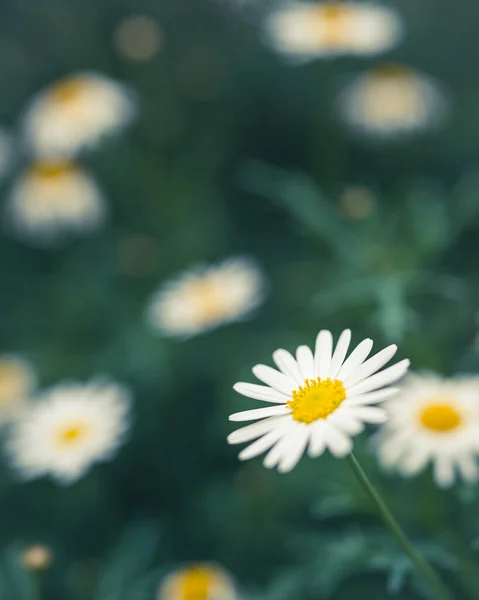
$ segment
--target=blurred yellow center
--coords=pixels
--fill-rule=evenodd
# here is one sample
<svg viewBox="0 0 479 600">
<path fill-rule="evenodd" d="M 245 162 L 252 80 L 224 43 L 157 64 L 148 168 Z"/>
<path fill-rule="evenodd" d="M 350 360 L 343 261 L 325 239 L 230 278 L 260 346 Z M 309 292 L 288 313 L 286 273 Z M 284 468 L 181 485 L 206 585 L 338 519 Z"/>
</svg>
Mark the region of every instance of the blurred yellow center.
<svg viewBox="0 0 479 600">
<path fill-rule="evenodd" d="M 76 423 L 74 424 L 68 425 L 61 429 L 58 433 L 58 439 L 61 445 L 69 445 L 78 441 L 84 437 L 89 427 L 84 423 Z"/>
<path fill-rule="evenodd" d="M 182 577 L 181 590 L 181 600 L 208 600 L 211 590 L 211 586 L 214 575 L 208 570 L 204 568 L 196 568 L 185 571 Z"/>
<path fill-rule="evenodd" d="M 287 404 L 291 409 L 293 418 L 298 421 L 306 423 L 311 423 L 319 419 L 323 419 L 336 410 L 346 397 L 346 391 L 341 381 L 328 378 L 324 379 L 318 378 L 313 380 L 309 379 L 305 380 L 305 384 L 292 392 L 293 400 L 288 401 Z"/>
<path fill-rule="evenodd" d="M 0 404 L 6 404 L 11 402 L 19 392 L 22 386 L 22 378 L 21 374 L 15 366 L 5 362 L 4 364 L 0 364 Z"/>
<path fill-rule="evenodd" d="M 190 299 L 195 305 L 197 314 L 201 321 L 208 322 L 213 322 L 221 319 L 229 314 L 229 308 L 222 295 L 217 283 L 206 279 L 197 283 L 189 290 Z"/>
<path fill-rule="evenodd" d="M 52 96 L 54 100 L 63 104 L 68 104 L 76 100 L 80 95 L 84 87 L 84 83 L 77 79 L 65 79 L 54 84 L 52 88 Z"/>
<path fill-rule="evenodd" d="M 444 432 L 452 430 L 458 427 L 462 423 L 461 415 L 453 408 L 449 405 L 445 404 L 435 404 L 424 409 L 420 416 L 420 420 L 423 426 L 433 431 Z"/>
<path fill-rule="evenodd" d="M 349 12 L 348 8 L 343 5 L 332 2 L 332 3 L 325 5 L 321 5 L 320 10 L 320 15 L 322 26 L 324 27 L 323 34 L 326 42 L 333 45 L 342 43 L 345 39 L 346 28 L 345 27 Z"/>
<path fill-rule="evenodd" d="M 75 169 L 70 162 L 43 162 L 41 161 L 36 163 L 30 168 L 29 175 L 36 180 L 49 181 L 53 181 L 71 173 Z"/>
<path fill-rule="evenodd" d="M 392 63 L 382 65 L 376 68 L 371 72 L 373 77 L 380 80 L 384 80 L 406 78 L 412 74 L 412 70 L 406 66 L 399 64 Z"/>
</svg>

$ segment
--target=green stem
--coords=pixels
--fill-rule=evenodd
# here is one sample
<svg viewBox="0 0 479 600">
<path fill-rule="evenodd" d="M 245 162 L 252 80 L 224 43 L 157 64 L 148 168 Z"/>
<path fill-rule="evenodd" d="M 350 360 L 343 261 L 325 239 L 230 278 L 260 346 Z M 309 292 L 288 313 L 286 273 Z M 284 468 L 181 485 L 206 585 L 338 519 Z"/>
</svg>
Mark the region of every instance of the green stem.
<svg viewBox="0 0 479 600">
<path fill-rule="evenodd" d="M 452 597 L 436 571 L 431 567 L 417 551 L 411 543 L 395 519 L 380 495 L 360 465 L 353 453 L 347 457 L 347 461 L 358 480 L 375 504 L 384 522 L 417 569 L 434 590 L 438 600 L 452 600 Z"/>
</svg>

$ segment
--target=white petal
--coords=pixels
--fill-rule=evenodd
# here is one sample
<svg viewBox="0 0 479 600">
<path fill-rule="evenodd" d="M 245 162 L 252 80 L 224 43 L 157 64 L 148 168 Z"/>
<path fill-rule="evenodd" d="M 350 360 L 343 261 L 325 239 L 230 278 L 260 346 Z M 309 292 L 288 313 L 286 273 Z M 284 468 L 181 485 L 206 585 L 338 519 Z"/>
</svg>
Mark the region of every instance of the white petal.
<svg viewBox="0 0 479 600">
<path fill-rule="evenodd" d="M 252 440 L 277 427 L 284 420 L 289 418 L 286 416 L 280 416 L 278 417 L 271 417 L 243 427 L 231 433 L 227 438 L 228 443 L 235 444 L 247 442 Z"/>
<path fill-rule="evenodd" d="M 323 330 L 319 332 L 316 340 L 315 351 L 315 377 L 328 378 L 331 365 L 333 342 L 333 340 L 331 332 L 327 330 Z"/>
<path fill-rule="evenodd" d="M 353 446 L 351 438 L 346 434 L 340 431 L 329 423 L 327 423 L 326 434 L 326 444 L 331 453 L 334 457 L 340 458 L 345 456 L 351 452 Z"/>
<path fill-rule="evenodd" d="M 368 378 L 348 389 L 348 395 L 360 394 L 375 390 L 394 382 L 402 377 L 406 372 L 410 364 L 410 360 L 406 359 Z"/>
<path fill-rule="evenodd" d="M 328 376 L 332 379 L 336 378 L 337 375 L 342 366 L 350 344 L 351 338 L 351 330 L 347 329 L 342 332 L 338 340 L 336 347 L 332 356 L 331 364 L 330 369 Z"/>
<path fill-rule="evenodd" d="M 373 404 L 381 402 L 390 397 L 397 394 L 399 392 L 399 388 L 387 388 L 364 394 L 356 395 L 349 397 L 343 402 L 344 406 L 352 407 L 353 406 L 359 406 Z"/>
<path fill-rule="evenodd" d="M 286 456 L 294 445 L 297 433 L 296 428 L 297 423 L 291 423 L 290 428 L 286 430 L 283 436 L 273 447 L 268 453 L 263 461 L 263 465 L 267 468 L 274 468 L 283 457 Z"/>
<path fill-rule="evenodd" d="M 266 365 L 259 364 L 259 365 L 254 366 L 252 370 L 254 375 L 260 380 L 277 390 L 289 396 L 291 396 L 292 389 L 295 389 L 295 383 L 283 374 L 276 370 Z"/>
<path fill-rule="evenodd" d="M 374 342 L 369 338 L 362 341 L 354 350 L 346 360 L 336 376 L 337 379 L 343 381 L 353 373 L 363 362 L 367 357 L 371 350 Z"/>
<path fill-rule="evenodd" d="M 297 363 L 294 357 L 287 351 L 283 349 L 279 349 L 274 352 L 273 357 L 275 362 L 278 367 L 283 373 L 297 384 L 301 386 L 304 382 L 301 372 Z"/>
<path fill-rule="evenodd" d="M 366 406 L 364 407 L 355 407 L 349 409 L 352 415 L 366 423 L 371 423 L 375 424 L 382 423 L 386 422 L 388 418 L 387 412 L 383 409 L 376 407 Z"/>
<path fill-rule="evenodd" d="M 291 447 L 289 452 L 278 465 L 278 471 L 282 473 L 286 473 L 292 470 L 296 465 L 302 456 L 303 454 L 309 439 L 309 426 L 305 426 L 298 429 L 298 432 L 293 446 Z"/>
<path fill-rule="evenodd" d="M 425 468 L 430 457 L 428 450 L 423 448 L 422 449 L 418 448 L 411 449 L 407 455 L 403 457 L 400 463 L 399 471 L 406 476 L 410 476 L 414 475 L 418 473 Z"/>
<path fill-rule="evenodd" d="M 384 349 L 366 361 L 353 373 L 347 378 L 342 381 L 347 385 L 351 386 L 361 381 L 376 372 L 391 360 L 397 351 L 397 346 L 393 344 Z"/>
<path fill-rule="evenodd" d="M 359 418 L 346 408 L 340 408 L 331 413 L 327 418 L 327 422 L 331 424 L 338 429 L 350 435 L 356 435 L 364 430 L 364 424 Z"/>
<path fill-rule="evenodd" d="M 313 354 L 311 350 L 308 346 L 304 345 L 297 348 L 296 355 L 297 360 L 303 379 L 315 379 L 314 366 L 314 358 Z"/>
<path fill-rule="evenodd" d="M 233 387 L 233 389 L 244 396 L 268 402 L 283 404 L 287 401 L 289 397 L 276 390 L 269 387 L 243 382 L 238 382 Z"/>
<path fill-rule="evenodd" d="M 435 460 L 433 469 L 434 473 L 434 478 L 438 486 L 443 487 L 450 487 L 454 482 L 455 475 L 454 470 L 454 464 L 452 458 L 445 456 L 437 456 Z"/>
<path fill-rule="evenodd" d="M 479 471 L 477 463 L 475 459 L 471 453 L 467 453 L 456 457 L 457 462 L 459 470 L 463 478 L 467 481 L 473 483 L 477 481 L 479 477 Z"/>
<path fill-rule="evenodd" d="M 321 419 L 311 425 L 310 440 L 308 452 L 309 456 L 314 458 L 319 456 L 323 454 L 325 450 L 326 446 L 326 424 L 325 420 Z"/>
<path fill-rule="evenodd" d="M 254 420 L 260 419 L 272 416 L 289 414 L 292 410 L 286 406 L 274 406 L 265 408 L 255 409 L 235 413 L 229 416 L 230 421 L 238 422 Z"/>
<path fill-rule="evenodd" d="M 283 428 L 275 428 L 275 429 L 264 435 L 259 439 L 254 442 L 246 448 L 241 451 L 239 455 L 239 460 L 247 460 L 255 457 L 261 454 L 270 448 L 276 442 L 283 436 L 284 432 Z"/>
</svg>

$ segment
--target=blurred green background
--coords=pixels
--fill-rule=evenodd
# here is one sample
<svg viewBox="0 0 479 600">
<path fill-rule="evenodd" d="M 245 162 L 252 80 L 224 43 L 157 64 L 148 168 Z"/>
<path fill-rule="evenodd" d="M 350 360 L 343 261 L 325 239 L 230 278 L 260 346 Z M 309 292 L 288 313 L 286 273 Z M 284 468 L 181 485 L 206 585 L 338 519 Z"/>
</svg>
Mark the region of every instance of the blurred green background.
<svg viewBox="0 0 479 600">
<path fill-rule="evenodd" d="M 335 97 L 344 78 L 381 62 L 385 57 L 319 60 L 292 67 L 264 44 L 260 25 L 275 2 L 219 0 L 4 0 L 0 9 L 0 122 L 15 136 L 24 106 L 38 89 L 69 72 L 93 69 L 130 84 L 138 96 L 138 118 L 126 132 L 82 157 L 108 197 L 111 215 L 103 230 L 54 249 L 39 249 L 20 242 L 6 232 L 0 236 L 0 350 L 25 354 L 38 371 L 42 388 L 65 379 L 85 379 L 104 373 L 131 386 L 134 398 L 131 438 L 113 462 L 98 466 L 76 484 L 64 488 L 47 479 L 20 484 L 3 456 L 0 465 L 0 540 L 3 558 L 0 586 L 2 600 L 31 600 L 29 582 L 14 560 L 19 545 L 40 542 L 52 547 L 56 560 L 41 581 L 46 600 L 151 600 L 163 574 L 189 560 L 217 561 L 233 574 L 245 599 L 284 600 L 386 598 L 388 591 L 403 599 L 428 597 L 393 541 L 389 539 L 344 463 L 327 457 L 303 460 L 290 476 L 266 471 L 258 460 L 242 464 L 226 441 L 229 413 L 251 406 L 231 390 L 235 380 L 252 381 L 251 366 L 270 362 L 273 349 L 312 342 L 318 330 L 352 328 L 354 342 L 371 335 L 379 346 L 395 341 L 415 369 L 432 369 L 444 374 L 477 371 L 477 314 L 479 235 L 479 73 L 477 69 L 479 6 L 474 0 L 460 2 L 399 0 L 387 3 L 402 13 L 407 31 L 403 43 L 387 54 L 387 60 L 403 61 L 443 82 L 450 94 L 452 111 L 442 127 L 399 140 L 365 142 L 351 135 L 335 114 Z M 198 262 L 219 260 L 235 254 L 256 257 L 268 280 L 269 296 L 253 318 L 185 341 L 167 340 L 151 331 L 144 319 L 145 304 L 157 285 Z M 437 491 L 428 473 L 413 481 L 381 474 L 365 434 L 356 443 L 357 451 L 418 546 L 442 569 L 457 598 L 479 598 L 478 581 L 460 586 L 456 572 L 473 560 L 479 532 L 478 487 L 458 485 L 450 492 Z M 129 60 L 118 52 L 114 31 L 124 18 L 138 13 L 157 19 L 161 33 L 159 52 L 147 62 Z M 365 215 L 351 214 L 343 194 L 352 187 L 368 188 L 374 200 Z M 4 198 L 26 160 L 19 147 L 13 171 L 1 184 Z"/>
</svg>

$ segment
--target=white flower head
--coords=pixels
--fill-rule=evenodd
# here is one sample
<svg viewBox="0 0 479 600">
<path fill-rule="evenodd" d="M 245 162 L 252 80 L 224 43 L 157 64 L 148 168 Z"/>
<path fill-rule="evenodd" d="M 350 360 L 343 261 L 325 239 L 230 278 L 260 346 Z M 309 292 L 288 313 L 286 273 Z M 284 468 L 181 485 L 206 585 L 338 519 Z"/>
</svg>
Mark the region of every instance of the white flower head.
<svg viewBox="0 0 479 600">
<path fill-rule="evenodd" d="M 63 484 L 70 484 L 86 473 L 93 463 L 108 460 L 113 456 L 123 442 L 129 426 L 130 394 L 124 386 L 112 382 L 92 381 L 88 383 L 68 382 L 59 384 L 44 393 L 21 418 L 13 423 L 7 445 L 12 464 L 25 479 L 29 479 L 49 475 Z"/>
<path fill-rule="evenodd" d="M 149 321 L 153 327 L 159 329 L 167 336 L 187 337 L 196 335 L 221 325 L 243 319 L 263 301 L 265 288 L 264 279 L 258 267 L 253 261 L 242 258 L 230 258 L 218 264 L 191 269 L 158 289 L 150 301 L 147 312 Z"/>
<path fill-rule="evenodd" d="M 38 94 L 33 100 L 27 110 L 24 119 L 24 130 L 27 144 L 35 154 L 42 157 L 55 158 L 72 157 L 84 148 L 96 145 L 104 136 L 122 128 L 133 118 L 135 111 L 135 103 L 129 90 L 121 84 L 101 74 L 92 72 L 83 72 L 70 75 L 52 84 Z"/>
<path fill-rule="evenodd" d="M 36 385 L 36 376 L 31 364 L 18 355 L 8 354 L 0 355 L 0 424 L 10 421 L 14 417 L 23 410 Z"/>
<path fill-rule="evenodd" d="M 263 365 L 256 365 L 253 369 L 254 375 L 267 386 L 245 383 L 236 383 L 234 389 L 245 396 L 273 404 L 273 406 L 240 412 L 230 416 L 230 421 L 257 421 L 228 435 L 228 443 L 233 444 L 255 441 L 239 453 L 240 460 L 247 460 L 267 451 L 263 464 L 268 468 L 278 467 L 279 472 L 287 472 L 293 469 L 307 448 L 310 457 L 319 457 L 327 448 L 335 457 L 343 457 L 352 451 L 352 437 L 362 431 L 366 423 L 382 423 L 387 419 L 386 411 L 374 405 L 395 394 L 398 390 L 387 386 L 403 377 L 409 366 L 409 360 L 403 360 L 384 370 L 379 371 L 396 354 L 397 346 L 391 345 L 367 360 L 373 345 L 371 338 L 363 340 L 346 359 L 351 337 L 351 330 L 345 330 L 340 336 L 334 350 L 331 331 L 323 330 L 318 334 L 314 354 L 308 346 L 298 346 L 295 359 L 287 350 L 279 349 L 274 352 L 273 358 L 279 370 Z"/>
<path fill-rule="evenodd" d="M 268 37 L 272 45 L 277 51 L 299 60 L 306 60 L 318 57 L 326 57 L 351 54 L 370 56 L 386 51 L 398 43 L 402 34 L 402 22 L 397 12 L 390 8 L 371 3 L 338 2 L 316 3 L 302 3 L 294 2 L 280 8 L 271 14 L 266 25 Z"/>
<path fill-rule="evenodd" d="M 340 94 L 339 109 L 345 121 L 360 134 L 376 137 L 395 136 L 429 128 L 441 122 L 447 113 L 448 102 L 444 91 L 433 79 L 410 68 L 402 65 L 391 64 L 381 66 L 358 76 L 347 85 Z"/>
<path fill-rule="evenodd" d="M 55 244 L 64 240 L 69 234 L 88 233 L 95 230 L 104 222 L 106 211 L 104 198 L 94 179 L 80 166 L 66 161 L 50 162 L 40 161 L 33 164 L 19 176 L 14 185 L 6 205 L 7 219 L 11 226 L 22 239 L 42 245 Z"/>
<path fill-rule="evenodd" d="M 458 474 L 468 481 L 478 481 L 479 471 L 476 458 L 479 453 L 479 381 L 478 377 L 446 379 L 430 374 L 416 374 L 407 377 L 403 388 L 398 396 L 384 404 L 388 415 L 388 423 L 383 428 L 377 438 L 379 458 L 384 467 L 397 469 L 403 476 L 414 476 L 423 470 L 428 464 L 432 464 L 435 482 L 442 487 L 447 487 L 453 484 Z"/>
<path fill-rule="evenodd" d="M 216 564 L 192 564 L 169 574 L 162 583 L 158 592 L 157 600 L 237 600 L 238 597 L 233 580 L 227 572 Z"/>
</svg>

